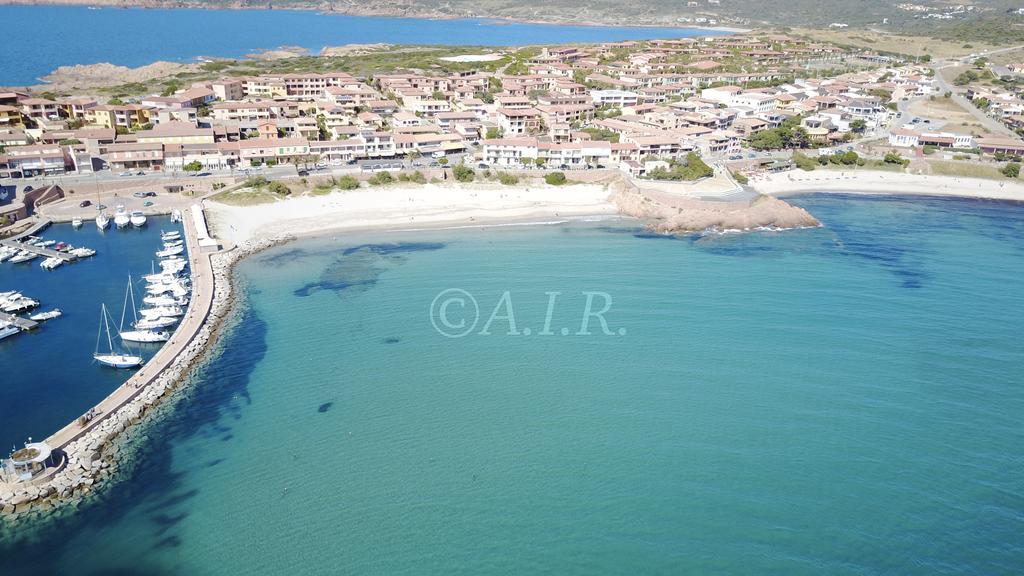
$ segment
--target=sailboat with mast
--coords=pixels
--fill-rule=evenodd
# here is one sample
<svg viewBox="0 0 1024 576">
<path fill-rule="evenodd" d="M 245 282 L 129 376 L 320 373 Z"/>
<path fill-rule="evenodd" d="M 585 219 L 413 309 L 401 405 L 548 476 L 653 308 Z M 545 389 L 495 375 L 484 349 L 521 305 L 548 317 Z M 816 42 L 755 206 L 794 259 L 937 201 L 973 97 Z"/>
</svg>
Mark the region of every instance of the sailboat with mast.
<svg viewBox="0 0 1024 576">
<path fill-rule="evenodd" d="M 124 305 L 121 320 L 119 327 L 119 333 L 122 340 L 127 341 L 143 343 L 153 343 L 166 342 L 169 338 L 169 334 L 165 331 L 158 331 L 151 329 L 139 327 L 138 313 L 135 305 L 133 288 L 131 276 L 129 276 Z M 131 305 L 133 313 L 133 325 L 136 329 L 127 331 L 123 328 L 129 301 Z"/>
<path fill-rule="evenodd" d="M 117 368 L 133 368 L 142 365 L 143 359 L 139 356 L 124 353 L 114 350 L 113 341 L 110 331 L 109 315 L 106 309 L 105 304 L 101 304 L 101 320 L 97 336 L 96 348 L 94 354 L 94 360 L 106 366 Z M 101 340 L 105 330 L 106 338 L 108 343 L 107 352 L 103 354 L 100 353 L 100 348 Z"/>
</svg>

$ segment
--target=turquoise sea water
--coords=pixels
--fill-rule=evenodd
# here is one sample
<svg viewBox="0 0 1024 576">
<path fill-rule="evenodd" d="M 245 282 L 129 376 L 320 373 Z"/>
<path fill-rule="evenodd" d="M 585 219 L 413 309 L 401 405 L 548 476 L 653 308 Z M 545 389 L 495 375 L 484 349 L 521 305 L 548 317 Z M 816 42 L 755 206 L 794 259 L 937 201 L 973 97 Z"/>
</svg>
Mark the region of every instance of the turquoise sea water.
<svg viewBox="0 0 1024 576">
<path fill-rule="evenodd" d="M 134 9 L 90 9 L 84 6 L 0 6 L 0 22 L 18 38 L 6 44 L 0 76 L 0 85 L 30 85 L 59 66 L 105 62 L 135 67 L 158 61 L 192 61 L 197 57 L 241 57 L 256 50 L 298 45 L 317 53 L 324 47 L 356 43 L 377 43 L 493 46 L 598 42 L 719 35 L 723 32 L 678 27 L 576 26 L 515 23 L 476 19 L 441 20 L 323 15 L 310 11 L 264 10 Z M 27 38 L 48 38 L 44 51 Z"/>
<path fill-rule="evenodd" d="M 188 397 L 148 430 L 138 465 L 98 503 L 0 554 L 0 572 L 16 574 L 397 574 L 708 574 L 1014 574 L 1024 566 L 1023 354 L 1020 341 L 1024 320 L 1024 205 L 975 201 L 811 196 L 796 200 L 825 222 L 824 229 L 680 239 L 652 238 L 629 221 L 365 235 L 299 241 L 251 258 L 238 269 L 248 297 L 241 321 Z M 436 331 L 429 311 L 438 294 L 456 287 L 473 295 L 482 319 L 465 338 L 445 338 Z M 610 296 L 607 336 L 594 318 L 588 335 L 579 334 L 585 291 Z M 507 290 L 518 335 L 509 335 L 509 319 L 494 319 L 485 336 L 479 333 Z M 450 304 L 445 317 L 453 327 L 473 305 Z M 544 335 L 550 292 L 561 292 Z M 595 296 L 591 312 L 603 311 L 606 296 Z"/>
<path fill-rule="evenodd" d="M 40 268 L 41 258 L 22 264 L 0 263 L 0 291 L 19 291 L 41 303 L 37 311 L 62 310 L 64 316 L 43 323 L 38 329 L 0 340 L 0 456 L 7 457 L 12 446 L 20 447 L 28 437 L 42 440 L 85 412 L 130 377 L 132 371 L 111 369 L 95 363 L 91 357 L 95 351 L 100 318 L 100 304 L 105 303 L 116 328 L 122 314 L 128 276 L 134 276 L 136 303 L 141 307 L 146 288 L 139 276 L 151 273 L 155 251 L 162 249 L 160 230 L 180 230 L 180 224 L 172 224 L 167 217 L 149 217 L 145 227 L 116 230 L 112 224 L 106 231 L 99 231 L 90 219 L 77 231 L 69 224 L 55 224 L 39 235 L 43 238 L 91 248 L 98 252 L 93 257 L 49 271 Z M 158 344 L 136 344 L 130 349 L 147 359 L 159 349 Z"/>
</svg>

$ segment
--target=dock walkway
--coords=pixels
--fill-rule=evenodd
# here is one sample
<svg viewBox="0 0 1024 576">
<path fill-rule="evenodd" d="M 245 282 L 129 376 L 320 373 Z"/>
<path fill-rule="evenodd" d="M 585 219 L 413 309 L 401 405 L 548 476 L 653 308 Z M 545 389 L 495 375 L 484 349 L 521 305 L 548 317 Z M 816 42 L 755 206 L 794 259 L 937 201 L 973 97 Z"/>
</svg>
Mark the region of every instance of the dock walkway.
<svg viewBox="0 0 1024 576">
<path fill-rule="evenodd" d="M 52 249 L 39 247 L 8 239 L 9 240 L 0 240 L 0 244 L 34 253 L 44 257 L 54 257 L 67 262 L 73 261 L 77 259 L 74 255 L 57 251 Z"/>
<path fill-rule="evenodd" d="M 0 319 L 14 325 L 23 330 L 31 330 L 38 326 L 37 322 L 6 313 L 0 311 Z"/>
</svg>

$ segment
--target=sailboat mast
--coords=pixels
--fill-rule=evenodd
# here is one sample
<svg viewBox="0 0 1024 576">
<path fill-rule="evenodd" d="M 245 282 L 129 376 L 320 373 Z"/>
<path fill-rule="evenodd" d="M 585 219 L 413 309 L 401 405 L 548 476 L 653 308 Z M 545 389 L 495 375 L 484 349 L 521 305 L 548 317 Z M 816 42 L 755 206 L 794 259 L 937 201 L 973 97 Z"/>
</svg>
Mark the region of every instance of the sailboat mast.
<svg viewBox="0 0 1024 576">
<path fill-rule="evenodd" d="M 111 337 L 109 328 L 108 315 L 105 308 L 105 304 L 102 304 L 102 309 L 104 321 L 108 343 L 109 349 L 111 354 L 113 354 L 112 338 Z"/>
<path fill-rule="evenodd" d="M 94 356 L 98 355 L 99 351 L 100 340 L 102 332 L 103 320 L 103 310 L 101 304 L 101 321 L 98 325 L 97 337 L 96 341 L 96 345 L 94 353 Z"/>
<path fill-rule="evenodd" d="M 119 332 L 124 330 L 123 324 L 126 313 L 127 308 L 129 291 L 131 290 L 131 279 L 129 275 L 127 290 L 126 288 L 125 300 L 123 304 L 122 315 L 120 321 L 119 328 Z"/>
</svg>

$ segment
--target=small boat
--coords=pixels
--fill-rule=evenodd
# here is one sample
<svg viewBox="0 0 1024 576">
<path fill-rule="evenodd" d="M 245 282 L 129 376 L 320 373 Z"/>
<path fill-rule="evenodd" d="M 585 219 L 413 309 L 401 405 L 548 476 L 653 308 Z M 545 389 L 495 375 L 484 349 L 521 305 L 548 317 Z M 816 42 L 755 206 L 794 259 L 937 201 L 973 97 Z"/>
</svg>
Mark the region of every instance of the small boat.
<svg viewBox="0 0 1024 576">
<path fill-rule="evenodd" d="M 182 222 L 182 212 L 178 209 L 173 209 L 170 216 L 171 222 Z"/>
<path fill-rule="evenodd" d="M 48 257 L 40 263 L 40 267 L 46 270 L 53 270 L 62 265 L 64 261 L 60 258 L 54 257 Z"/>
<path fill-rule="evenodd" d="M 149 319 L 163 317 L 178 317 L 183 315 L 184 311 L 177 305 L 173 305 L 169 306 L 164 306 L 153 308 L 143 309 L 139 311 L 142 316 Z"/>
<path fill-rule="evenodd" d="M 0 303 L 0 310 L 9 314 L 17 314 L 25 312 L 39 306 L 39 301 L 30 298 L 24 297 L 19 294 L 17 297 L 9 299 Z"/>
<path fill-rule="evenodd" d="M 121 339 L 127 341 L 143 343 L 151 343 L 166 342 L 171 336 L 165 331 L 157 331 L 145 329 L 143 330 L 138 330 L 124 331 L 120 332 Z"/>
<path fill-rule="evenodd" d="M 183 241 L 181 240 L 178 240 L 174 241 L 165 241 L 163 245 L 165 249 L 181 246 L 183 245 Z"/>
<path fill-rule="evenodd" d="M 9 259 L 18 253 L 17 249 L 6 246 L 0 246 L 0 263 L 1 263 Z"/>
<path fill-rule="evenodd" d="M 34 253 L 23 250 L 9 260 L 14 264 L 27 262 L 32 260 L 38 257 L 38 255 Z"/>
<path fill-rule="evenodd" d="M 96 347 L 94 354 L 94 360 L 106 366 L 117 368 L 133 368 L 141 365 L 144 361 L 140 356 L 129 354 L 115 350 L 109 324 L 109 315 L 106 309 L 105 304 L 101 304 L 101 323 L 98 331 Z M 106 354 L 100 354 L 100 349 L 101 337 L 105 329 L 108 345 Z"/>
<path fill-rule="evenodd" d="M 59 309 L 55 309 L 47 312 L 37 313 L 30 316 L 29 315 L 29 319 L 38 322 L 40 322 L 56 318 L 62 316 L 62 311 Z"/>
<path fill-rule="evenodd" d="M 131 224 L 135 227 L 143 227 L 146 223 L 147 219 L 144 213 L 140 211 L 131 211 L 129 219 Z"/>
<path fill-rule="evenodd" d="M 180 232 L 176 231 L 170 232 L 161 232 L 161 238 L 164 242 L 169 241 L 179 240 L 181 237 Z"/>
<path fill-rule="evenodd" d="M 44 241 L 38 241 L 35 245 L 40 248 L 47 248 L 56 244 L 56 241 L 51 240 L 48 240 Z"/>
<path fill-rule="evenodd" d="M 174 256 L 182 254 L 184 250 L 184 246 L 176 246 L 159 251 L 154 254 L 158 257 L 163 258 Z"/>
<path fill-rule="evenodd" d="M 73 247 L 68 244 L 64 242 L 58 242 L 56 246 L 54 248 L 55 250 L 61 252 L 65 252 L 71 249 Z"/>
<path fill-rule="evenodd" d="M 72 220 L 72 224 L 73 228 L 77 229 L 81 228 L 83 224 L 83 220 L 80 218 L 75 218 Z"/>
<path fill-rule="evenodd" d="M 123 205 L 117 205 L 114 218 L 114 223 L 117 228 L 120 229 L 127 227 L 130 223 L 130 216 Z"/>
<path fill-rule="evenodd" d="M 68 251 L 68 253 L 78 258 L 84 258 L 93 256 L 97 253 L 95 250 L 85 247 L 80 247 L 76 248 L 73 248 Z"/>
<path fill-rule="evenodd" d="M 188 301 L 186 297 L 176 297 L 165 295 L 148 295 L 143 298 L 143 303 L 149 306 L 157 307 L 178 306 L 182 306 L 187 305 Z"/>
<path fill-rule="evenodd" d="M 0 321 L 0 341 L 10 336 L 12 336 L 20 332 L 19 328 L 13 324 L 4 321 Z"/>
<path fill-rule="evenodd" d="M 175 318 L 165 317 L 151 319 L 147 318 L 140 320 L 134 324 L 134 328 L 141 330 L 151 330 L 168 327 L 176 324 L 178 320 Z"/>
<path fill-rule="evenodd" d="M 109 227 L 110 220 L 104 212 L 100 212 L 95 218 L 95 222 L 99 230 L 104 230 Z"/>
</svg>

